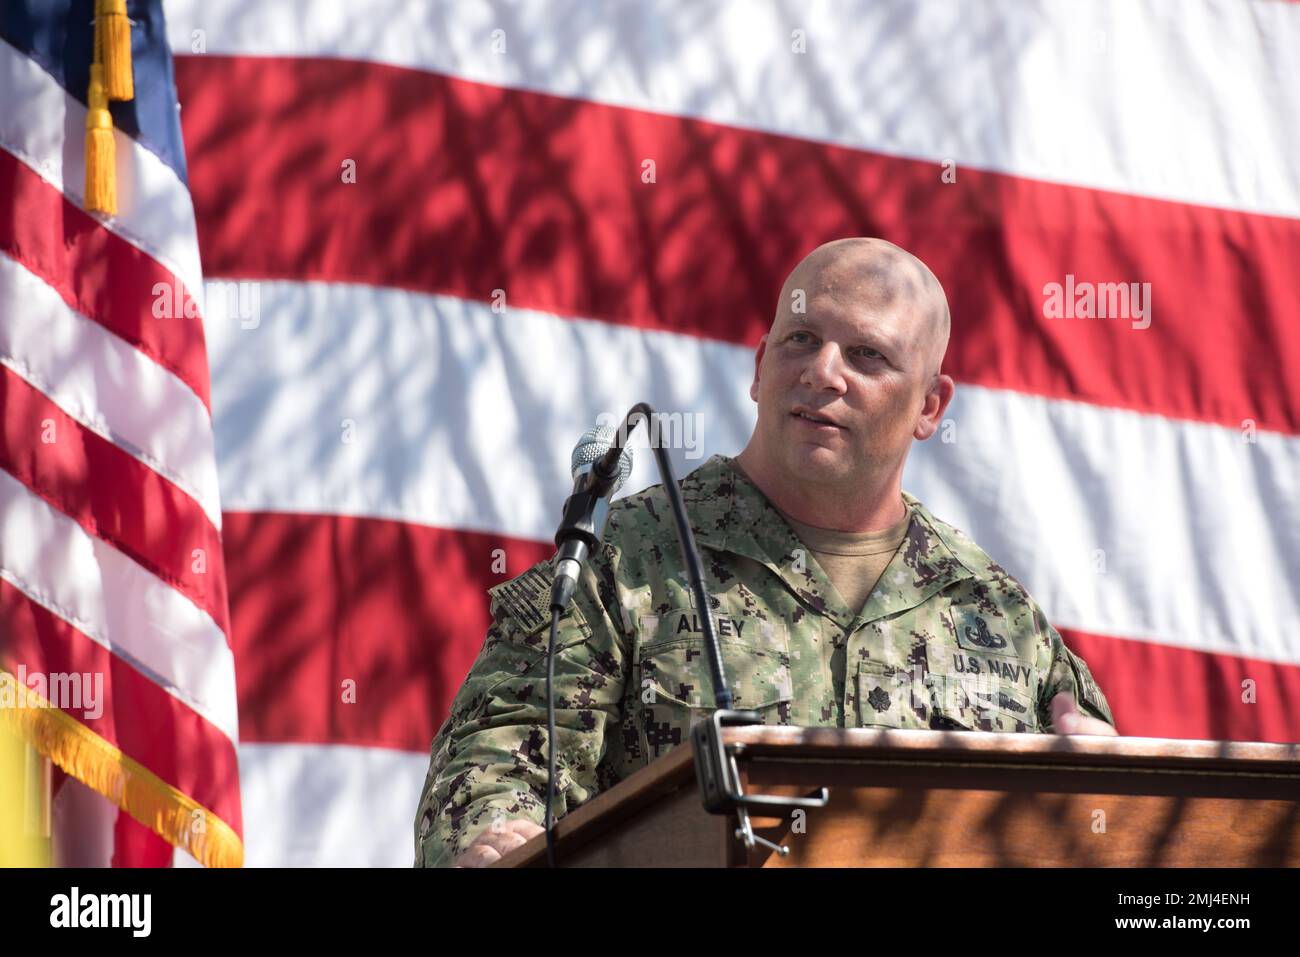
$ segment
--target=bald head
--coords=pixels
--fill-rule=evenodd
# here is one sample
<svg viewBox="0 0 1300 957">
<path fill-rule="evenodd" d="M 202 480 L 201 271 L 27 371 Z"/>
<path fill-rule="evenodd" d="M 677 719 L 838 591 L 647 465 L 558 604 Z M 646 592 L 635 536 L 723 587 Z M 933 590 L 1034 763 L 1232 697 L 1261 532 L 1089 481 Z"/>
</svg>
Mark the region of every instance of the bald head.
<svg viewBox="0 0 1300 957">
<path fill-rule="evenodd" d="M 750 395 L 759 408 L 755 432 L 736 462 L 781 509 L 806 524 L 849 531 L 872 531 L 891 526 L 906 511 L 900 490 L 904 465 L 913 441 L 929 439 L 937 430 L 955 391 L 955 382 L 940 371 L 949 336 L 950 319 L 946 297 L 935 275 L 916 257 L 886 240 L 853 237 L 821 245 L 802 260 L 786 280 L 772 327 L 757 345 Z"/>
<path fill-rule="evenodd" d="M 798 290 L 802 290 L 807 302 L 825 295 L 843 302 L 856 302 L 905 316 L 907 335 L 931 375 L 938 374 L 950 334 L 950 312 L 942 286 L 928 267 L 911 253 L 883 239 L 862 237 L 836 240 L 817 247 L 794 268 L 783 286 L 777 310 L 777 318 L 789 310 Z"/>
</svg>

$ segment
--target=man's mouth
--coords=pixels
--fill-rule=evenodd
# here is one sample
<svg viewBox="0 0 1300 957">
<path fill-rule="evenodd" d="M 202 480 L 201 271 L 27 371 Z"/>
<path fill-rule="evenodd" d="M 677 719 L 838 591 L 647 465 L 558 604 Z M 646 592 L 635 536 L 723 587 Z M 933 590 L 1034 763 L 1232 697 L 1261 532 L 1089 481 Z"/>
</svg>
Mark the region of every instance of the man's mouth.
<svg viewBox="0 0 1300 957">
<path fill-rule="evenodd" d="M 792 411 L 791 415 L 796 418 L 809 423 L 815 426 L 843 429 L 844 427 L 831 419 L 825 416 L 802 407 L 799 407 Z"/>
</svg>

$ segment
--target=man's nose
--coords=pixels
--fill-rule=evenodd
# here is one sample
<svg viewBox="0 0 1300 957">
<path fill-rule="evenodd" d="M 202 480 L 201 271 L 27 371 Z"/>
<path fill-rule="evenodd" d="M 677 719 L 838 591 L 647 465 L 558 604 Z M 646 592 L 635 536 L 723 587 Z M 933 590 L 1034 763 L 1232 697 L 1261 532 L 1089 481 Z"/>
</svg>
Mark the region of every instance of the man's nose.
<svg viewBox="0 0 1300 957">
<path fill-rule="evenodd" d="M 841 394 L 846 391 L 846 384 L 843 373 L 842 357 L 838 346 L 832 342 L 826 342 L 809 360 L 805 366 L 800 379 L 802 384 L 817 391 L 829 390 Z"/>
</svg>

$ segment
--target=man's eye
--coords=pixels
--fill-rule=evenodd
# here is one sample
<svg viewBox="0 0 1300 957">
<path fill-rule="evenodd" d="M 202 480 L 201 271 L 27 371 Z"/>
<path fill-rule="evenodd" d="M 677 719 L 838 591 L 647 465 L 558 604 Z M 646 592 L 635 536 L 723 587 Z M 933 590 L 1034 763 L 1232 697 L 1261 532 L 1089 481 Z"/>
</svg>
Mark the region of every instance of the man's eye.
<svg viewBox="0 0 1300 957">
<path fill-rule="evenodd" d="M 788 341 L 805 341 L 811 341 L 811 336 L 806 332 L 795 332 L 788 337 Z M 800 337 L 804 338 L 801 340 Z"/>
<path fill-rule="evenodd" d="M 875 349 L 864 347 L 860 350 L 860 354 L 869 359 L 882 359 L 885 357 Z"/>
</svg>

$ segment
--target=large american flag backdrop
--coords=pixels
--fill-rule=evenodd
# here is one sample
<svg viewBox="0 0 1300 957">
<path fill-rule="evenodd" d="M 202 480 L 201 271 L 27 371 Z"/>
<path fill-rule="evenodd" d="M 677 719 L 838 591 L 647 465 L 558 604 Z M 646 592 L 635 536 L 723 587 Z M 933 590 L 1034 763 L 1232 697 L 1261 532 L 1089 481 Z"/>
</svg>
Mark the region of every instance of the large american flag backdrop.
<svg viewBox="0 0 1300 957">
<path fill-rule="evenodd" d="M 574 440 L 597 419 L 644 400 L 700 428 L 673 452 L 680 476 L 714 453 L 737 453 L 753 428 L 752 359 L 789 268 L 819 243 L 846 235 L 882 236 L 917 254 L 939 275 L 953 308 L 953 332 L 945 367 L 959 385 L 941 433 L 913 448 L 903 485 L 1016 574 L 1095 673 L 1125 735 L 1300 742 L 1300 378 L 1287 373 L 1300 356 L 1300 5 L 1270 0 L 1000 0 L 775 4 L 657 0 L 608 4 L 175 0 L 166 8 L 207 298 L 205 320 L 238 702 L 238 753 L 247 864 L 407 864 L 428 746 L 485 635 L 488 588 L 550 554 Z M 1098 317 L 1112 283 L 1143 296 Z M 657 482 L 649 455 L 640 455 L 629 489 Z"/>
</svg>

